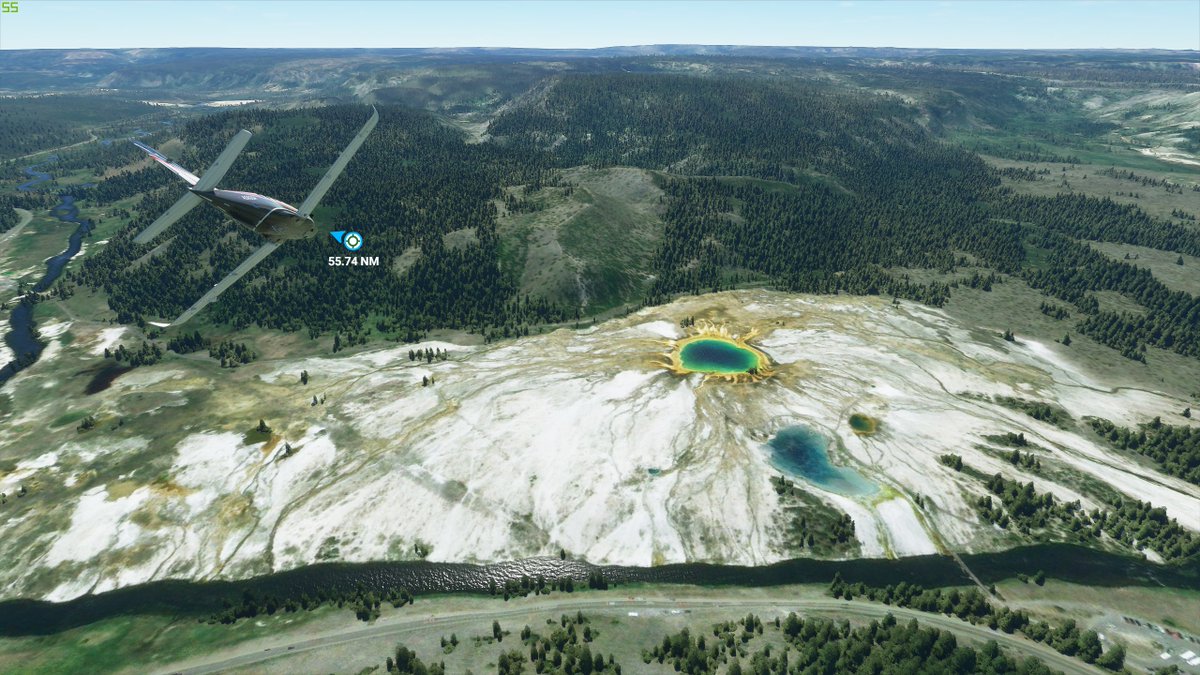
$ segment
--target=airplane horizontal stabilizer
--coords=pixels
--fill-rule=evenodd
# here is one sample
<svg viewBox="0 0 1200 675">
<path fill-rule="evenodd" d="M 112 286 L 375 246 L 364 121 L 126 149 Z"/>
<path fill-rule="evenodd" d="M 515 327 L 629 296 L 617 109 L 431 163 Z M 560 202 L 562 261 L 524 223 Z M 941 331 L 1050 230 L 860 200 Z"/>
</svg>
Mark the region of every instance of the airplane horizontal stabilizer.
<svg viewBox="0 0 1200 675">
<path fill-rule="evenodd" d="M 158 151 L 134 139 L 133 143 L 138 147 L 149 154 L 155 160 L 185 180 L 191 185 L 196 185 L 199 180 L 199 178 L 179 165 L 171 161 L 164 155 Z"/>
</svg>

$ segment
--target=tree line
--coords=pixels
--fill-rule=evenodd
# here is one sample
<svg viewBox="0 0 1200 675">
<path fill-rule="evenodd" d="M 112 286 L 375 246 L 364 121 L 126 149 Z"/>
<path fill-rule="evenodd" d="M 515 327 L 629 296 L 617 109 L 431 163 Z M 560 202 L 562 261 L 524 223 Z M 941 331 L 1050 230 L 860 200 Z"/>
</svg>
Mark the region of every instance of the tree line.
<svg viewBox="0 0 1200 675">
<path fill-rule="evenodd" d="M 1035 641 L 1045 643 L 1061 653 L 1113 670 L 1122 670 L 1126 650 L 1118 645 L 1104 652 L 1098 634 L 1091 630 L 1080 630 L 1074 619 L 1068 619 L 1056 628 L 1043 621 L 1033 621 L 1024 609 L 1011 610 L 1006 606 L 995 607 L 985 594 L 975 588 L 964 590 L 925 589 L 919 585 L 902 582 L 881 587 L 871 587 L 861 583 L 852 584 L 844 582 L 838 573 L 831 584 L 829 591 L 833 597 L 851 600 L 857 597 L 865 597 L 873 601 L 933 613 L 940 613 L 1011 634 L 1017 631 Z"/>
<path fill-rule="evenodd" d="M 856 537 L 854 521 L 850 516 L 837 510 L 797 487 L 793 481 L 783 476 L 773 476 L 770 481 L 781 503 L 783 521 L 781 531 L 785 547 L 795 555 L 846 555 L 858 553 L 859 543 Z"/>
<path fill-rule="evenodd" d="M 319 588 L 311 595 L 306 591 L 297 596 L 280 597 L 273 594 L 259 594 L 246 589 L 237 600 L 226 599 L 222 601 L 222 609 L 199 621 L 210 623 L 232 624 L 242 619 L 254 618 L 263 615 L 270 616 L 279 612 L 290 613 L 313 610 L 326 605 L 333 605 L 339 608 L 347 607 L 353 611 L 359 620 L 370 621 L 379 617 L 382 603 L 387 602 L 397 609 L 414 602 L 413 595 L 403 587 L 389 586 L 379 589 L 369 589 L 360 584 L 353 589 L 339 590 Z"/>
<path fill-rule="evenodd" d="M 1122 261 L 1113 260 L 1086 245 L 1058 233 L 1044 232 L 1030 237 L 1030 245 L 1044 254 L 1045 265 L 1025 270 L 1023 277 L 1031 286 L 1074 305 L 1087 315 L 1076 324 L 1079 331 L 1135 360 L 1144 360 L 1144 345 L 1152 345 L 1194 358 L 1200 358 L 1200 299 L 1183 291 L 1173 291 L 1154 277 L 1150 271 Z M 1093 292 L 1102 290 L 1119 292 L 1147 309 L 1143 315 L 1102 311 Z"/>
<path fill-rule="evenodd" d="M 1019 274 L 1042 292 L 1074 305 L 1080 313 L 1079 331 L 1136 359 L 1148 344 L 1200 358 L 1200 300 L 1162 285 L 1146 270 L 1108 259 L 1079 241 L 1086 239 L 1150 246 L 1189 255 L 1200 253 L 1200 235 L 1179 223 L 1150 216 L 1135 206 L 1075 194 L 1040 197 L 1013 194 L 975 152 L 943 142 L 920 122 L 922 111 L 898 99 L 808 82 L 773 82 L 754 77 L 619 73 L 569 73 L 547 85 L 544 95 L 510 107 L 489 123 L 489 142 L 474 143 L 427 112 L 382 106 L 380 124 L 315 214 L 328 228 L 363 230 L 383 266 L 332 270 L 324 262 L 332 244 L 326 237 L 288 243 L 207 310 L 211 319 L 240 329 L 253 324 L 284 331 L 339 332 L 343 346 L 375 336 L 414 340 L 435 328 L 463 329 L 494 338 L 527 334 L 530 326 L 578 319 L 579 309 L 518 291 L 524 261 L 503 260 L 496 216 L 512 185 L 532 189 L 559 181 L 557 170 L 575 166 L 634 166 L 655 170 L 664 192 L 664 235 L 644 273 L 654 278 L 641 304 L 754 282 L 793 292 L 879 294 L 941 306 L 959 283 L 986 290 L 1004 274 Z M 179 197 L 180 184 L 156 165 L 102 180 L 91 196 L 102 203 L 143 194 L 134 222 L 69 275 L 106 292 L 120 322 L 175 315 L 235 266 L 259 243 L 257 236 L 226 221 L 213 209 L 197 209 L 170 232 L 174 239 L 165 252 L 131 267 L 150 247 L 132 244 L 132 237 Z M 237 109 L 195 119 L 180 128 L 185 166 L 204 167 L 240 127 L 262 128 L 224 183 L 297 203 L 368 114 L 363 106 L 337 105 L 289 111 Z M 961 281 L 913 281 L 895 268 L 925 268 L 950 273 L 965 263 L 991 269 Z M 1147 309 L 1146 316 L 1101 313 L 1093 291 L 1119 291 Z M 983 76 L 942 73 L 985 98 L 996 96 Z M 471 227 L 477 236 L 465 246 L 445 246 L 444 234 Z M 126 161 L 115 153 L 93 161 Z M 407 267 L 393 266 L 408 251 Z"/>
<path fill-rule="evenodd" d="M 1159 416 L 1135 429 L 1119 427 L 1107 419 L 1091 418 L 1087 420 L 1090 428 L 1117 448 L 1138 453 L 1153 461 L 1159 468 L 1169 475 L 1175 476 L 1196 485 L 1200 485 L 1200 428 L 1189 426 L 1175 426 L 1164 424 Z M 1190 418 L 1190 407 L 1186 412 Z"/>
<path fill-rule="evenodd" d="M 664 637 L 662 644 L 644 653 L 643 661 L 669 663 L 675 671 L 695 675 L 744 675 L 784 675 L 788 673 L 900 673 L 991 673 L 1047 674 L 1053 672 L 1036 659 L 1006 656 L 994 639 L 978 647 L 960 643 L 951 631 L 921 626 L 915 619 L 901 625 L 892 614 L 856 627 L 845 619 L 838 621 L 821 617 L 801 617 L 793 612 L 783 619 L 776 618 L 769 626 L 783 638 L 783 645 L 773 645 L 759 638 L 757 650 L 749 647 L 763 634 L 764 624 L 760 618 L 751 614 L 739 620 L 715 625 L 711 635 L 693 634 L 686 628 Z"/>
<path fill-rule="evenodd" d="M 1048 492 L 1038 493 L 1031 482 L 1024 483 L 995 474 L 984 483 L 989 493 L 978 498 L 974 505 L 982 520 L 1006 529 L 1010 528 L 1039 539 L 1053 539 L 1061 533 L 1078 542 L 1102 544 L 1106 538 L 1134 550 L 1152 549 L 1166 561 L 1186 559 L 1200 552 L 1200 537 L 1182 526 L 1161 507 L 1154 507 L 1151 503 L 1125 498 L 1114 498 L 1107 509 L 1084 509 L 1078 500 L 1069 502 L 1061 501 Z"/>
</svg>

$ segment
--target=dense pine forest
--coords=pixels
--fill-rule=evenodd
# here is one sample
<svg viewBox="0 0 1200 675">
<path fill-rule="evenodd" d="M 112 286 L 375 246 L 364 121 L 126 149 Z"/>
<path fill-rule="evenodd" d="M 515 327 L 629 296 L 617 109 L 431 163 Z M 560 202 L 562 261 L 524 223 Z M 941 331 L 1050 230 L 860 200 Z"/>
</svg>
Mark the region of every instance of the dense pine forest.
<svg viewBox="0 0 1200 675">
<path fill-rule="evenodd" d="M 143 102 L 123 100 L 118 98 L 62 94 L 47 96 L 5 98 L 4 105 L 0 107 L 0 159 L 7 159 L 34 152 L 87 140 L 89 136 L 84 127 L 98 125 L 152 113 L 156 108 Z"/>
<path fill-rule="evenodd" d="M 1001 184 L 1001 174 L 968 148 L 944 141 L 922 115 L 956 115 L 950 104 L 920 107 L 898 97 L 803 80 L 648 73 L 570 73 L 543 81 L 492 119 L 482 139 L 473 138 L 434 113 L 383 105 L 380 125 L 315 215 L 324 228 L 361 230 L 384 265 L 346 270 L 327 267 L 326 256 L 335 252 L 326 237 L 290 243 L 206 312 L 213 322 L 322 334 L 339 333 L 350 345 L 376 335 L 405 341 L 434 328 L 455 328 L 498 336 L 526 334 L 532 326 L 579 320 L 589 310 L 518 290 L 522 262 L 502 262 L 498 219 L 507 211 L 537 211 L 538 202 L 511 196 L 514 186 L 533 196 L 550 187 L 571 189 L 558 171 L 574 167 L 630 166 L 650 170 L 662 190 L 664 232 L 645 273 L 653 279 L 644 294 L 624 298 L 627 307 L 751 283 L 792 291 L 888 295 L 941 306 L 959 281 L 914 281 L 895 268 L 925 268 L 947 273 L 967 265 L 992 269 L 969 284 L 987 289 L 1006 274 L 1019 276 L 1045 294 L 1071 304 L 1077 330 L 1138 361 L 1148 345 L 1200 357 L 1200 300 L 1166 287 L 1145 269 L 1110 259 L 1083 244 L 1084 239 L 1148 246 L 1189 255 L 1200 253 L 1200 233 L 1182 216 L 1168 221 L 1126 204 L 1076 194 L 1041 197 L 1016 194 Z M 182 185 L 156 165 L 120 169 L 88 195 L 104 205 L 143 193 L 131 224 L 73 274 L 73 281 L 104 289 L 121 322 L 175 315 L 239 262 L 258 242 L 212 209 L 197 209 L 163 238 L 171 243 L 151 257 L 130 239 L 177 198 Z M 178 130 L 181 164 L 196 169 L 207 165 L 239 127 L 257 135 L 222 183 L 298 203 L 369 112 L 363 106 L 339 105 L 286 111 L 242 109 L 195 118 Z M 1136 315 L 1099 311 L 1096 291 L 1120 292 L 1147 311 Z M 129 149 L 111 149 L 89 156 L 90 164 L 128 165 Z M 964 87 L 983 86 L 976 74 L 942 74 Z M 458 231 L 471 235 L 452 244 L 444 235 Z"/>
<path fill-rule="evenodd" d="M 0 195 L 0 234 L 14 227 L 20 221 L 19 216 L 11 204 L 11 201 Z"/>
<path fill-rule="evenodd" d="M 245 326 L 254 323 L 277 329 L 351 332 L 372 328 L 402 337 L 437 326 L 479 330 L 507 322 L 538 323 L 561 320 L 564 310 L 530 299 L 517 298 L 497 265 L 494 200 L 504 183 L 522 183 L 538 170 L 491 145 L 466 145 L 459 133 L 428 114 L 384 107 L 378 129 L 322 203 L 316 215 L 331 229 L 358 229 L 368 236 L 370 253 L 390 263 L 412 246 L 421 253 L 415 264 L 400 275 L 388 263 L 377 268 L 361 267 L 338 275 L 326 266 L 326 256 L 333 253 L 326 236 L 292 243 L 226 294 L 212 311 L 214 320 Z M 131 237 L 179 197 L 181 186 L 170 174 L 155 166 L 122 173 L 98 185 L 93 196 L 106 203 L 145 192 L 132 227 L 111 241 L 105 252 L 83 265 L 78 278 L 108 291 L 110 305 L 124 322 L 144 316 L 168 316 L 185 307 L 246 256 L 256 237 L 222 218 L 214 209 L 197 209 L 169 233 L 175 239 L 159 256 L 132 268 L 128 264 L 152 248 L 133 244 Z M 222 182 L 298 204 L 370 112 L 361 106 L 337 106 L 296 112 L 242 111 L 203 118 L 189 124 L 182 135 L 190 150 L 179 159 L 186 166 L 204 166 L 240 127 L 262 132 Z M 475 228 L 476 243 L 456 250 L 443 246 L 442 234 L 461 228 Z"/>
</svg>

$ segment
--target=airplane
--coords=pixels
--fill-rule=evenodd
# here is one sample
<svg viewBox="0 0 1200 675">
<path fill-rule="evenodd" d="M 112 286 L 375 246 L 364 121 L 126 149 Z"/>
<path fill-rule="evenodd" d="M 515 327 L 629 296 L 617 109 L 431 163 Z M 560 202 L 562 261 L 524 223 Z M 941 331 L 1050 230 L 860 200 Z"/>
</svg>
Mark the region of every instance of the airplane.
<svg viewBox="0 0 1200 675">
<path fill-rule="evenodd" d="M 251 137 L 252 133 L 244 129 L 238 132 L 206 172 L 199 178 L 159 152 L 135 139 L 134 144 L 146 152 L 155 160 L 189 183 L 189 191 L 149 226 L 134 238 L 134 243 L 147 244 L 201 202 L 209 202 L 236 222 L 260 234 L 267 241 L 236 268 L 216 284 L 195 303 L 171 323 L 147 322 L 159 327 L 175 326 L 184 323 L 213 301 L 284 242 L 308 237 L 316 233 L 316 226 L 310 214 L 378 123 L 378 112 L 374 108 L 371 117 L 342 152 L 298 208 L 276 199 L 250 192 L 219 189 L 215 186 L 225 174 Z"/>
</svg>

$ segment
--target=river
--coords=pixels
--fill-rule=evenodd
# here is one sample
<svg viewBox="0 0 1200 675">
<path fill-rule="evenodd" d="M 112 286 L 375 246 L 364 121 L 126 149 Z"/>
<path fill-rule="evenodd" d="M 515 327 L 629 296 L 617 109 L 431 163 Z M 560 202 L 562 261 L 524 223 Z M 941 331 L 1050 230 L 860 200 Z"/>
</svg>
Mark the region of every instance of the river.
<svg viewBox="0 0 1200 675">
<path fill-rule="evenodd" d="M 650 567 L 596 566 L 577 561 L 542 558 L 486 565 L 417 562 L 335 563 L 313 565 L 245 580 L 200 582 L 168 580 L 132 586 L 61 603 L 27 600 L 11 600 L 0 603 L 0 635 L 49 634 L 117 615 L 144 614 L 203 616 L 221 610 L 225 601 L 236 602 L 247 592 L 260 596 L 268 595 L 283 600 L 307 594 L 315 597 L 319 588 L 331 593 L 348 593 L 359 587 L 368 590 L 405 588 L 416 594 L 486 592 L 492 582 L 502 588 L 505 581 L 541 575 L 548 581 L 566 576 L 582 581 L 599 568 L 610 583 L 624 584 L 635 583 L 765 586 L 801 583 L 827 583 L 838 573 L 844 580 L 882 586 L 903 581 L 929 587 L 971 585 L 952 558 L 938 555 L 893 559 L 861 559 L 841 561 L 798 559 L 757 567 L 689 563 Z M 1181 565 L 1159 565 L 1137 558 L 1065 544 L 1039 544 L 996 553 L 966 554 L 961 557 L 985 584 L 1041 570 L 1050 578 L 1095 586 L 1156 586 L 1200 590 L 1200 559 Z"/>
<path fill-rule="evenodd" d="M 36 362 L 44 347 L 36 337 L 33 315 L 34 304 L 20 301 L 11 313 L 9 320 L 11 328 L 5 337 L 5 341 L 14 354 L 14 359 L 0 368 L 0 387 L 22 369 Z M 83 237 L 91 230 L 92 222 L 79 219 L 74 196 L 62 194 L 60 203 L 51 209 L 50 213 L 63 222 L 75 224 L 76 228 L 69 237 L 66 249 L 46 261 L 46 274 L 32 288 L 33 292 L 45 292 L 59 278 L 68 261 L 81 251 Z M 27 192 L 51 178 L 49 174 L 38 170 L 41 166 L 57 160 L 57 155 L 51 155 L 47 161 L 24 168 L 24 173 L 31 179 L 17 187 L 18 191 Z"/>
<path fill-rule="evenodd" d="M 0 601 L 0 635 L 49 634 L 124 613 L 204 615 L 221 610 L 224 601 L 235 601 L 247 592 L 284 599 L 323 590 L 344 593 L 361 586 L 367 589 L 405 588 L 417 594 L 487 591 L 490 584 L 540 575 L 549 580 L 565 576 L 581 581 L 600 568 L 609 582 L 757 586 L 829 582 L 836 572 L 848 581 L 879 585 L 904 581 L 930 587 L 971 584 L 951 558 L 935 555 L 888 560 L 868 559 L 837 561 L 797 559 L 766 566 L 750 567 L 692 563 L 651 567 L 595 566 L 576 561 L 542 558 L 487 565 L 415 562 L 341 563 L 319 564 L 240 581 L 199 582 L 168 580 L 127 587 L 62 603 L 27 600 Z M 965 562 L 985 584 L 1042 569 L 1051 578 L 1098 586 L 1128 586 L 1149 585 L 1200 590 L 1200 561 L 1193 560 L 1184 565 L 1157 565 L 1140 559 L 1063 544 L 1042 544 L 996 553 L 962 555 Z M 36 361 L 43 348 L 34 336 L 33 306 L 22 302 L 12 312 L 6 341 L 18 358 L 0 369 L 0 386 L 21 369 L 16 363 L 26 361 L 22 368 Z M 47 272 L 32 290 L 45 292 L 61 274 L 67 262 L 77 253 L 92 224 L 80 220 L 72 195 L 63 195 L 51 213 L 61 221 L 78 225 L 63 252 L 46 260 Z M 37 170 L 43 163 L 25 168 L 29 180 L 17 189 L 27 192 L 51 177 Z"/>
</svg>

